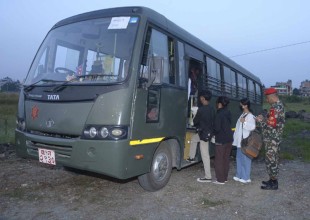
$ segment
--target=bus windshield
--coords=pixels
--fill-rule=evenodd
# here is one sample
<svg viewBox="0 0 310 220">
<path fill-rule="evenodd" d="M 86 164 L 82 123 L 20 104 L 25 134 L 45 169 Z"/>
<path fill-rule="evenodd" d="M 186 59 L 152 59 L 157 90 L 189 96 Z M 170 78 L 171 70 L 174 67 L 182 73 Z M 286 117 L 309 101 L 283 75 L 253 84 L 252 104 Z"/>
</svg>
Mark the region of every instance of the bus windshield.
<svg viewBox="0 0 310 220">
<path fill-rule="evenodd" d="M 47 36 L 36 55 L 26 79 L 24 85 L 42 85 L 47 81 L 55 83 L 67 82 L 76 84 L 87 83 L 101 83 L 105 84 L 116 83 L 124 81 L 128 74 L 128 69 L 138 24 L 138 17 L 110 17 L 83 21 L 65 25 L 52 29 Z"/>
</svg>

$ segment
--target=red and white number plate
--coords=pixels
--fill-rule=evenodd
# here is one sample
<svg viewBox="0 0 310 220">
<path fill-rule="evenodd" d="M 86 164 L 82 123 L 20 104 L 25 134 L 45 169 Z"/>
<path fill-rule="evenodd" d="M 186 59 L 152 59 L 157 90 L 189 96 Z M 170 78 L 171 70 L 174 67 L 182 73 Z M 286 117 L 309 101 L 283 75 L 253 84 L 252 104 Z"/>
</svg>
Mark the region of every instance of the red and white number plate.
<svg viewBox="0 0 310 220">
<path fill-rule="evenodd" d="M 45 163 L 47 164 L 56 165 L 55 154 L 54 150 L 50 150 L 41 148 L 38 148 L 39 156 L 39 162 Z"/>
</svg>

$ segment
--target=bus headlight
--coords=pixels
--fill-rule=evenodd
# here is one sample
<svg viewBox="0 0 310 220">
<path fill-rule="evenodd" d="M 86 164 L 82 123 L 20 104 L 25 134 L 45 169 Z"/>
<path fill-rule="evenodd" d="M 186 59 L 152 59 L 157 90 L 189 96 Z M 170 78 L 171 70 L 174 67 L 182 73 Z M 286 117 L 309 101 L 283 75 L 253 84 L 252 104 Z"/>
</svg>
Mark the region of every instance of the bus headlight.
<svg viewBox="0 0 310 220">
<path fill-rule="evenodd" d="M 128 126 L 108 126 L 92 125 L 88 125 L 83 129 L 82 139 L 93 139 L 98 140 L 102 139 L 107 140 L 117 140 L 126 139 L 128 134 Z"/>
<path fill-rule="evenodd" d="M 123 130 L 118 128 L 116 128 L 111 131 L 112 135 L 118 137 L 123 135 Z"/>
<path fill-rule="evenodd" d="M 109 134 L 109 132 L 107 128 L 105 127 L 103 127 L 102 129 L 101 127 L 100 134 L 102 138 L 106 138 Z"/>
<path fill-rule="evenodd" d="M 91 127 L 89 130 L 89 136 L 92 138 L 96 137 L 97 133 L 97 129 L 95 127 Z"/>
</svg>

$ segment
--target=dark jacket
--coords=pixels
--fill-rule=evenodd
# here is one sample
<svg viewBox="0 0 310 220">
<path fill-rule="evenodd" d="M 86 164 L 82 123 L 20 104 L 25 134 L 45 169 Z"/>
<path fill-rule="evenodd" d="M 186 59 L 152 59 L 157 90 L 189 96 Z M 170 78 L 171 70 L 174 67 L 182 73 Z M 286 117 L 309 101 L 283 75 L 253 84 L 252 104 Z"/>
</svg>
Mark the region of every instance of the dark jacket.
<svg viewBox="0 0 310 220">
<path fill-rule="evenodd" d="M 199 107 L 196 115 L 193 120 L 194 124 L 194 126 L 198 129 L 206 130 L 207 131 L 211 133 L 212 133 L 214 124 L 214 119 L 215 113 L 213 108 L 209 105 L 206 105 Z"/>
<path fill-rule="evenodd" d="M 217 113 L 215 117 L 214 129 L 215 139 L 216 144 L 221 144 L 232 143 L 233 141 L 233 133 L 231 129 L 231 115 L 230 111 L 226 108 L 222 108 L 217 110 Z"/>
</svg>

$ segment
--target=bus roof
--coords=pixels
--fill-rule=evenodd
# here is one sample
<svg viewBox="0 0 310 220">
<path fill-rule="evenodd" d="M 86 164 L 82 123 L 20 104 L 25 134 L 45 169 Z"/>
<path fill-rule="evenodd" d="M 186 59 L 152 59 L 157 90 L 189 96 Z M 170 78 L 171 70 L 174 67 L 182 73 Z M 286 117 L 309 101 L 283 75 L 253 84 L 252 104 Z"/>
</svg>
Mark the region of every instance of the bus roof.
<svg viewBox="0 0 310 220">
<path fill-rule="evenodd" d="M 53 29 L 65 25 L 76 22 L 92 19 L 115 16 L 136 16 L 138 15 L 146 18 L 153 23 L 170 33 L 178 37 L 190 45 L 199 49 L 210 55 L 210 56 L 223 62 L 229 66 L 242 73 L 255 81 L 261 84 L 261 82 L 259 78 L 235 62 L 210 46 L 198 38 L 194 36 L 168 19 L 164 16 L 157 12 L 149 8 L 145 7 L 135 6 L 130 7 L 121 7 L 105 9 L 98 10 L 76 15 L 65 19 L 60 21 L 54 25 Z"/>
</svg>

